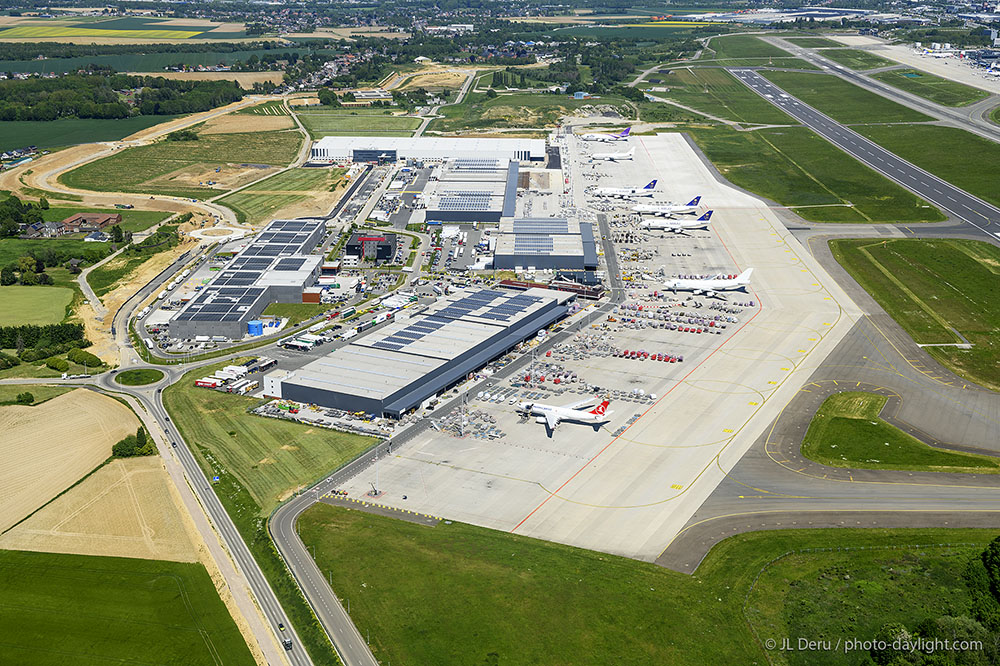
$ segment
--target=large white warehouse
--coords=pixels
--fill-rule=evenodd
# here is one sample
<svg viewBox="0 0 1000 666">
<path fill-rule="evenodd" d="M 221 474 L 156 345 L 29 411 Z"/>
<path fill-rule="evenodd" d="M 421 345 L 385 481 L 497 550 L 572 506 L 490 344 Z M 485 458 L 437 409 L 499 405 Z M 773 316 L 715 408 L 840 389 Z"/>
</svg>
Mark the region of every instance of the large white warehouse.
<svg viewBox="0 0 1000 666">
<path fill-rule="evenodd" d="M 359 162 L 383 162 L 401 159 L 415 159 L 425 161 L 438 161 L 447 158 L 459 158 L 525 162 L 543 160 L 545 156 L 545 141 L 541 139 L 434 137 L 330 137 L 321 138 L 312 145 L 310 161 L 314 163 Z"/>
</svg>

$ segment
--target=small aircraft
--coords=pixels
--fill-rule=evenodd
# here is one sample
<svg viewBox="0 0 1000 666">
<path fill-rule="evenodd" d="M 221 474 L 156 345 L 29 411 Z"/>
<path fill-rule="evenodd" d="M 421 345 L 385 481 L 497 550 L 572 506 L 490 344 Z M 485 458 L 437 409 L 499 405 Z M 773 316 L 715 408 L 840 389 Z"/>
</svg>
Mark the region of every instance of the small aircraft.
<svg viewBox="0 0 1000 666">
<path fill-rule="evenodd" d="M 639 226 L 644 229 L 668 231 L 676 233 L 694 229 L 707 229 L 714 211 L 710 210 L 703 215 L 695 220 L 678 220 L 674 219 L 652 220 L 643 221 Z"/>
<path fill-rule="evenodd" d="M 653 195 L 657 180 L 653 180 L 642 188 L 619 188 L 607 187 L 597 188 L 593 190 L 592 195 L 599 197 L 626 198 L 637 197 L 650 197 Z"/>
<path fill-rule="evenodd" d="M 627 140 L 630 133 L 631 128 L 628 128 L 616 134 L 604 133 L 589 133 L 581 135 L 581 139 L 585 141 L 596 141 L 605 142 Z"/>
<path fill-rule="evenodd" d="M 591 155 L 591 160 L 602 161 L 609 161 L 613 162 L 621 160 L 632 160 L 635 152 L 634 147 L 628 151 L 623 153 L 595 153 Z"/>
<path fill-rule="evenodd" d="M 631 209 L 635 212 L 660 216 L 672 216 L 680 214 L 694 214 L 696 211 L 702 197 L 698 195 L 686 204 L 674 204 L 670 202 L 663 204 L 640 204 Z"/>
<path fill-rule="evenodd" d="M 718 292 L 738 290 L 745 290 L 749 283 L 753 268 L 748 268 L 734 278 L 730 279 L 719 277 L 704 279 L 670 279 L 664 284 L 665 288 L 674 292 L 681 291 L 689 291 L 697 295 L 704 295 L 710 297 L 715 296 Z"/>
<path fill-rule="evenodd" d="M 605 400 L 591 410 L 586 411 L 587 407 L 593 404 L 598 398 L 589 398 L 582 401 L 563 406 L 557 406 L 528 402 L 521 402 L 518 406 L 518 411 L 528 416 L 536 416 L 536 423 L 544 423 L 549 437 L 561 422 L 565 421 L 589 424 L 594 428 L 595 432 L 599 430 L 601 425 L 609 421 L 612 412 L 606 410 L 610 401 Z"/>
</svg>

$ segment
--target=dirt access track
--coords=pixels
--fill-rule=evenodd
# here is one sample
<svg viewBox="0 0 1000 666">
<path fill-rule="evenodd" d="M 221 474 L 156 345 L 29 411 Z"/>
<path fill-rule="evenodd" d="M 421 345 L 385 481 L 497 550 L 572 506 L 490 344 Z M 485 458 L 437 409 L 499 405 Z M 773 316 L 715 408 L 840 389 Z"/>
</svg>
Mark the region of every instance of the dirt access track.
<svg viewBox="0 0 1000 666">
<path fill-rule="evenodd" d="M 115 400 L 86 389 L 77 389 L 33 407 L 15 405 L 0 408 L 0 504 L 0 531 L 4 531 L 33 512 L 94 469 L 110 456 L 113 444 L 135 431 L 140 423 L 131 410 Z"/>
</svg>

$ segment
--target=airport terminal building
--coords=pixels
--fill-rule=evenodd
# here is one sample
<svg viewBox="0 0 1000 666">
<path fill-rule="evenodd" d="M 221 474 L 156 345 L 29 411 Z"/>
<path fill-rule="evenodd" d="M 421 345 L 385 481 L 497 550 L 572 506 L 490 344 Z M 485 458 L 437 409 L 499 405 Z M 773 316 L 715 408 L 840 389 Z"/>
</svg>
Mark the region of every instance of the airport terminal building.
<svg viewBox="0 0 1000 666">
<path fill-rule="evenodd" d="M 233 340 L 240 340 L 246 335 L 248 322 L 257 318 L 269 304 L 278 302 L 291 303 L 301 302 L 303 290 L 314 283 L 320 273 L 323 256 L 308 254 L 322 239 L 325 232 L 325 220 L 274 220 L 258 234 L 206 285 L 170 319 L 168 326 L 172 338 L 191 339 L 197 336 L 220 336 Z"/>
<path fill-rule="evenodd" d="M 487 363 L 567 314 L 574 294 L 544 289 L 531 289 L 521 292 L 485 289 L 458 291 L 442 299 L 414 318 L 396 321 L 280 378 L 280 398 L 332 408 L 396 417 L 418 407 L 427 399 L 457 383 Z"/>
</svg>

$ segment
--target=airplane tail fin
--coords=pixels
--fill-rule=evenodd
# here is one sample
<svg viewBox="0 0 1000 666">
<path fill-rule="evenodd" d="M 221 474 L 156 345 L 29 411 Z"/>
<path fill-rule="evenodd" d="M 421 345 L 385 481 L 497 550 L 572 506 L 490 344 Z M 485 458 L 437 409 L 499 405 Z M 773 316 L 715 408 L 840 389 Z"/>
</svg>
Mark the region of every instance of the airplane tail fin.
<svg viewBox="0 0 1000 666">
<path fill-rule="evenodd" d="M 713 210 L 709 210 L 704 214 L 696 221 L 700 222 L 709 222 L 714 212 Z"/>
<path fill-rule="evenodd" d="M 635 148 L 633 147 L 626 153 L 624 154 L 627 156 L 633 156 L 635 152 Z"/>
<path fill-rule="evenodd" d="M 742 272 L 737 278 L 739 281 L 749 282 L 751 276 L 754 269 L 752 268 L 748 268 Z"/>
<path fill-rule="evenodd" d="M 609 402 L 608 400 L 605 400 L 588 413 L 601 416 L 605 415 Z"/>
<path fill-rule="evenodd" d="M 624 130 L 618 134 L 618 136 L 623 138 L 628 137 L 630 133 L 631 127 L 629 127 Z"/>
<path fill-rule="evenodd" d="M 658 181 L 654 179 L 643 188 L 643 189 L 647 190 L 651 190 L 655 188 L 657 182 Z"/>
<path fill-rule="evenodd" d="M 695 207 L 693 206 L 698 206 L 702 197 L 699 195 L 694 198 L 689 202 L 685 205 Z"/>
</svg>

